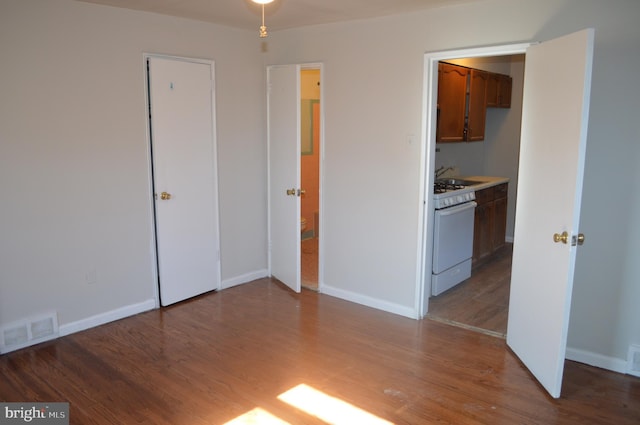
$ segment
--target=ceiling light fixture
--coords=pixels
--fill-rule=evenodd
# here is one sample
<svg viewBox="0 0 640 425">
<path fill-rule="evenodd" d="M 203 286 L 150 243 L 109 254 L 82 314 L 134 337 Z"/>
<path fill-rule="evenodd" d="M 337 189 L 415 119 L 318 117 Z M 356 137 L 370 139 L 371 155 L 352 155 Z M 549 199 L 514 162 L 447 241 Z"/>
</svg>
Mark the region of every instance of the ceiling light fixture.
<svg viewBox="0 0 640 425">
<path fill-rule="evenodd" d="M 259 34 L 260 38 L 266 38 L 268 34 L 264 19 L 264 5 L 273 2 L 273 0 L 252 0 L 253 2 L 261 5 L 262 7 L 262 25 L 260 26 L 260 30 Z"/>
</svg>

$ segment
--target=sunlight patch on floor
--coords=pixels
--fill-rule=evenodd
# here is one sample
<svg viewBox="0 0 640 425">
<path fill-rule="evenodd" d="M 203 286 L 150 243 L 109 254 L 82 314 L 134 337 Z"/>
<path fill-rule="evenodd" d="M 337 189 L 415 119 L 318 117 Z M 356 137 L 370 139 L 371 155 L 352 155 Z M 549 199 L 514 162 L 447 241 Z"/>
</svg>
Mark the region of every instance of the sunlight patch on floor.
<svg viewBox="0 0 640 425">
<path fill-rule="evenodd" d="M 304 384 L 300 384 L 277 397 L 279 399 L 329 424 L 346 424 L 393 425 L 393 424 L 355 406 L 337 398 L 333 397 Z"/>
<path fill-rule="evenodd" d="M 256 408 L 230 421 L 225 423 L 224 425 L 290 425 L 288 422 L 284 421 L 273 415 L 263 409 L 259 408 Z"/>
<path fill-rule="evenodd" d="M 279 395 L 278 399 L 299 410 L 328 424 L 335 425 L 351 425 L 356 424 L 379 425 L 394 425 L 394 424 L 342 400 L 328 395 L 305 384 L 301 384 Z M 262 408 L 257 407 L 252 410 L 225 423 L 224 425 L 290 425 L 289 423 L 273 415 Z"/>
</svg>

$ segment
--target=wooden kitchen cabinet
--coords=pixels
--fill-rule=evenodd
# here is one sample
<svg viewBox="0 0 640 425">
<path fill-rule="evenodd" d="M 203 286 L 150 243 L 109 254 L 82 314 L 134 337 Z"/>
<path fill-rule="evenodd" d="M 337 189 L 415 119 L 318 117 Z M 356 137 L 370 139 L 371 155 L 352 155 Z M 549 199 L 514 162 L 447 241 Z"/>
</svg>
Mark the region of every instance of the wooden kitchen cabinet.
<svg viewBox="0 0 640 425">
<path fill-rule="evenodd" d="M 507 211 L 507 193 L 508 187 L 507 183 L 496 186 L 494 189 L 494 226 L 492 252 L 495 252 L 505 246 Z"/>
<path fill-rule="evenodd" d="M 474 223 L 474 231 L 473 246 L 472 263 L 474 266 L 491 255 L 493 251 L 494 229 L 494 188 L 492 187 L 475 192 L 477 205 L 475 210 Z"/>
<path fill-rule="evenodd" d="M 438 98 L 436 142 L 450 142 L 479 141 L 484 140 L 486 116 L 486 94 L 489 72 L 441 62 L 439 66 L 438 85 Z"/>
<path fill-rule="evenodd" d="M 471 69 L 469 79 L 468 113 L 467 126 L 467 136 L 466 140 L 471 141 L 480 141 L 484 140 L 485 136 L 486 108 L 486 90 L 489 73 L 488 72 L 475 69 Z"/>
<path fill-rule="evenodd" d="M 477 206 L 475 210 L 473 249 L 472 263 L 474 267 L 489 259 L 493 254 L 505 245 L 507 208 L 507 197 L 508 183 L 504 183 L 475 192 Z"/>
<path fill-rule="evenodd" d="M 508 75 L 493 73 L 488 73 L 487 82 L 486 106 L 489 107 L 510 108 L 511 104 L 512 82 L 512 78 Z"/>
<path fill-rule="evenodd" d="M 438 92 L 437 121 L 436 142 L 460 142 L 465 140 L 466 103 L 467 81 L 469 73 L 469 69 L 464 67 L 443 63 L 439 63 L 438 70 Z"/>
</svg>

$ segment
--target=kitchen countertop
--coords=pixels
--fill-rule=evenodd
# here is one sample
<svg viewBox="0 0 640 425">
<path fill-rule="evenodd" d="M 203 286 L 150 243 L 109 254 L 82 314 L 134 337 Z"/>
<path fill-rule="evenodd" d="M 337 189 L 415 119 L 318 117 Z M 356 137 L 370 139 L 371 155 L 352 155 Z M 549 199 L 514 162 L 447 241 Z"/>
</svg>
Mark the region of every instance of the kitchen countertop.
<svg viewBox="0 0 640 425">
<path fill-rule="evenodd" d="M 481 190 L 504 183 L 509 182 L 509 178 L 505 177 L 481 176 L 457 176 L 456 179 L 461 179 L 474 181 L 479 183 L 469 186 L 471 188 L 475 191 Z"/>
</svg>

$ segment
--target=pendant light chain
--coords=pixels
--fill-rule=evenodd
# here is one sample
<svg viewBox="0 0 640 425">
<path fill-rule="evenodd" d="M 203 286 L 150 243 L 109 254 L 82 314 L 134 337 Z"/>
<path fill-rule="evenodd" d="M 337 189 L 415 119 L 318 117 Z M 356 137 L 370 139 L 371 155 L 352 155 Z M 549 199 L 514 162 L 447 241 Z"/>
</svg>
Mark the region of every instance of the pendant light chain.
<svg viewBox="0 0 640 425">
<path fill-rule="evenodd" d="M 264 4 L 262 4 L 262 25 L 261 25 L 259 34 L 260 38 L 265 38 L 268 36 L 267 29 L 265 25 L 264 10 Z"/>
</svg>

